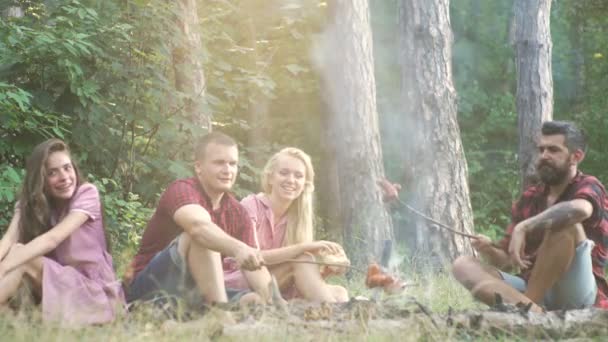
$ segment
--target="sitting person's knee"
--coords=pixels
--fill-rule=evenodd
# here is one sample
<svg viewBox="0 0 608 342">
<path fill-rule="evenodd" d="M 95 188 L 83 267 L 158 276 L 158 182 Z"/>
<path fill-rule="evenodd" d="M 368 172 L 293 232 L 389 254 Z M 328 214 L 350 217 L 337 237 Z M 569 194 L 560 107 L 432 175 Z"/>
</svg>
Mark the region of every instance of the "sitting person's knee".
<svg viewBox="0 0 608 342">
<path fill-rule="evenodd" d="M 334 298 L 336 302 L 345 302 L 349 301 L 349 297 L 348 292 L 344 287 L 337 285 L 330 285 L 330 289 Z"/>
<path fill-rule="evenodd" d="M 582 224 L 578 223 L 577 224 L 557 230 L 548 230 L 545 236 L 545 240 L 552 245 L 562 245 L 564 246 L 559 248 L 565 247 L 564 243 L 565 244 L 576 246 L 581 242 L 586 240 L 587 237 Z"/>
<path fill-rule="evenodd" d="M 286 263 L 291 266 L 290 267 L 291 271 L 294 271 L 298 269 L 310 269 L 310 267 L 319 266 L 311 263 L 315 261 L 315 256 L 307 252 L 300 255 L 293 259 L 297 262 L 290 262 Z"/>
<path fill-rule="evenodd" d="M 581 242 L 587 240 L 587 237 L 584 228 L 582 224 L 578 223 L 575 228 L 576 230 L 576 241 L 577 245 Z"/>
<path fill-rule="evenodd" d="M 460 256 L 455 259 L 452 265 L 452 273 L 456 279 L 460 281 L 464 279 L 469 273 L 471 269 L 477 262 L 475 258 L 471 256 Z"/>
</svg>

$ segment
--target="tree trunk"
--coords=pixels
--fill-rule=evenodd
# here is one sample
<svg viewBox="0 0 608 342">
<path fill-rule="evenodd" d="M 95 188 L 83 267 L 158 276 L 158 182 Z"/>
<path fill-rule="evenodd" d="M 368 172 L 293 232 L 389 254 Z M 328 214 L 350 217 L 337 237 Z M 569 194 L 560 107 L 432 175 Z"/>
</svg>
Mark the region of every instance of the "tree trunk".
<svg viewBox="0 0 608 342">
<path fill-rule="evenodd" d="M 272 128 L 269 116 L 269 100 L 267 95 L 258 87 L 252 85 L 248 88 L 249 94 L 249 98 L 256 100 L 248 102 L 248 122 L 250 126 L 248 133 L 248 143 L 250 148 L 257 148 L 252 153 L 248 154 L 251 164 L 258 168 L 262 169 L 268 159 L 268 155 L 260 152 L 263 147 L 270 146 Z M 249 47 L 253 53 L 247 55 L 250 57 L 248 66 L 250 70 L 259 73 L 263 73 L 266 63 L 270 63 L 271 58 L 267 61 L 261 59 L 265 56 L 260 56 L 258 49 L 258 39 L 255 24 L 252 18 L 241 24 L 249 29 Z M 251 1 L 246 5 L 250 7 L 250 12 L 256 10 L 252 7 L 260 5 L 255 2 Z M 271 151 L 272 154 L 277 151 Z"/>
<path fill-rule="evenodd" d="M 453 38 L 450 24 L 449 9 L 449 0 L 402 0 L 399 5 L 400 37 L 400 60 L 402 64 L 402 96 L 404 115 L 402 128 L 405 160 L 410 169 L 409 174 L 414 175 L 416 181 L 404 187 L 411 192 L 411 204 L 429 217 L 442 222 L 459 231 L 470 233 L 473 229 L 473 219 L 467 179 L 467 167 L 457 120 L 456 93 L 453 83 L 452 66 L 452 48 Z M 439 230 L 420 217 L 411 216 L 416 233 L 416 251 L 439 258 L 440 263 L 453 259 L 460 254 L 472 252 L 469 241 L 444 230 Z"/>
<path fill-rule="evenodd" d="M 187 96 L 185 102 L 184 109 L 196 128 L 205 131 L 211 131 L 211 115 L 205 111 L 204 100 L 206 86 L 201 58 L 201 40 L 196 0 L 177 0 L 178 12 L 178 20 L 177 24 L 182 34 L 180 41 L 173 51 L 173 64 L 175 75 L 175 79 L 176 89 Z"/>
<path fill-rule="evenodd" d="M 321 134 L 322 163 L 318 169 L 316 167 L 318 176 L 316 178 L 319 188 L 317 198 L 319 199 L 320 207 L 317 211 L 320 217 L 324 218 L 323 224 L 326 234 L 326 238 L 332 241 L 339 241 L 344 242 L 344 228 L 341 215 L 342 211 L 340 192 L 340 186 L 338 169 L 338 163 L 335 157 L 337 153 L 333 142 L 341 138 L 341 137 L 327 130 Z M 325 127 L 329 127 L 329 117 L 325 123 Z M 317 171 L 322 170 L 322 174 Z"/>
<path fill-rule="evenodd" d="M 552 119 L 553 107 L 553 86 L 551 66 L 551 59 L 552 45 L 550 31 L 550 20 L 551 0 L 514 0 L 514 42 L 516 54 L 515 60 L 517 76 L 517 103 L 519 134 L 519 156 L 520 172 L 522 189 L 537 180 L 535 166 L 537 151 L 536 145 L 540 134 L 542 123 Z"/>
<path fill-rule="evenodd" d="M 376 182 L 384 173 L 377 115 L 372 38 L 368 2 L 364 0 L 338 0 L 331 2 L 329 27 L 322 36 L 322 60 L 318 61 L 321 69 L 323 85 L 332 113 L 327 126 L 332 137 L 331 143 L 335 151 L 334 157 L 337 164 L 338 184 L 341 212 L 341 221 L 350 256 L 356 264 L 380 259 L 383 240 L 392 239 L 393 233 L 391 220 L 382 202 L 380 189 Z"/>
</svg>

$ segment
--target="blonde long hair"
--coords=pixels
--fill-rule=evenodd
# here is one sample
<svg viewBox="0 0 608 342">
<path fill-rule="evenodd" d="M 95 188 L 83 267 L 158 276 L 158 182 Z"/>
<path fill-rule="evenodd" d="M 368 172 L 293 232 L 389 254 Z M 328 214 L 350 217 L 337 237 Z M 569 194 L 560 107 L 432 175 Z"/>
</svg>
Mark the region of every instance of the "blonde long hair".
<svg viewBox="0 0 608 342">
<path fill-rule="evenodd" d="M 314 172 L 310 156 L 298 148 L 290 147 L 286 147 L 272 156 L 266 164 L 262 173 L 261 181 L 263 192 L 269 196 L 272 190 L 269 181 L 272 174 L 276 171 L 276 167 L 279 157 L 285 155 L 301 160 L 305 166 L 305 179 L 304 188 L 300 196 L 293 201 L 287 211 L 287 229 L 283 243 L 283 247 L 304 242 L 309 242 L 313 241 L 313 212 Z"/>
</svg>

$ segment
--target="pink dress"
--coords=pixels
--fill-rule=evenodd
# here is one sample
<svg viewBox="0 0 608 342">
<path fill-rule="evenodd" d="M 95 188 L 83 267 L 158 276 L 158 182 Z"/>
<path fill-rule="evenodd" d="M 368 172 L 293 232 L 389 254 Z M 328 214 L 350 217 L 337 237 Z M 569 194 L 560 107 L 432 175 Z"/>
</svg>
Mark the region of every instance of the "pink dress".
<svg viewBox="0 0 608 342">
<path fill-rule="evenodd" d="M 65 324 L 76 325 L 105 323 L 113 320 L 117 314 L 124 311 L 124 297 L 121 285 L 117 280 L 113 268 L 112 258 L 106 248 L 106 242 L 102 222 L 101 206 L 98 191 L 94 185 L 88 183 L 80 186 L 70 201 L 69 206 L 63 213 L 54 213 L 52 222 L 53 226 L 71 211 L 79 211 L 85 213 L 89 218 L 81 227 L 76 230 L 53 251 L 43 258 L 42 299 L 42 310 L 44 319 L 50 321 L 59 321 Z"/>
<path fill-rule="evenodd" d="M 283 247 L 283 241 L 286 233 L 287 225 L 287 221 L 286 216 L 279 220 L 276 225 L 274 223 L 275 219 L 268 199 L 262 193 L 255 195 L 250 195 L 244 198 L 241 203 L 247 211 L 252 221 L 254 229 L 256 230 L 256 235 L 258 247 L 262 250 L 274 249 Z M 236 289 L 240 290 L 249 288 L 248 284 L 244 276 L 240 270 L 237 269 L 232 271 L 225 271 L 224 275 L 225 279 L 226 288 Z"/>
</svg>

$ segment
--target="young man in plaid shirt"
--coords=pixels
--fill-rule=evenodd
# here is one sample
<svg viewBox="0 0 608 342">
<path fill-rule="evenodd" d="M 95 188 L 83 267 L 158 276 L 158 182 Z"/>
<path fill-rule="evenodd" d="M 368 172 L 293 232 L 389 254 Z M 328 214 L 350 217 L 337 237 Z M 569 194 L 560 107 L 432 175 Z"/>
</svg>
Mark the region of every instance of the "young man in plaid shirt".
<svg viewBox="0 0 608 342">
<path fill-rule="evenodd" d="M 543 124 L 538 146 L 537 172 L 541 183 L 528 187 L 512 209 L 512 222 L 507 229 L 505 237 L 497 244 L 493 244 L 487 236 L 479 235 L 471 244 L 490 265 L 483 264 L 473 257 L 463 255 L 454 261 L 453 274 L 476 298 L 489 305 L 495 305 L 496 294 L 500 295 L 507 304 L 532 303 L 531 310 L 540 313 L 543 307 L 549 310 L 582 308 L 594 305 L 608 309 L 608 286 L 603 272 L 607 256 L 608 230 L 608 209 L 605 188 L 597 179 L 578 170 L 578 165 L 584 158 L 587 147 L 584 134 L 571 122 L 550 121 Z M 517 276 L 506 272 L 518 267 L 520 272 Z"/>
<path fill-rule="evenodd" d="M 257 249 L 255 235 L 250 219 L 245 209 L 230 192 L 237 175 L 238 153 L 236 141 L 222 133 L 214 132 L 202 137 L 195 149 L 195 177 L 177 180 L 169 185 L 160 198 L 156 211 L 146 227 L 137 253 L 125 278 L 127 301 L 155 299 L 159 296 L 177 297 L 196 307 L 204 303 L 225 302 L 236 293 L 224 287 L 223 267 L 238 267 L 247 272 L 259 272 L 270 283 L 270 276 Z M 254 289 L 259 297 L 252 299 L 268 301 L 270 297 L 268 288 Z M 224 257 L 232 257 L 231 262 L 224 262 Z"/>
</svg>

